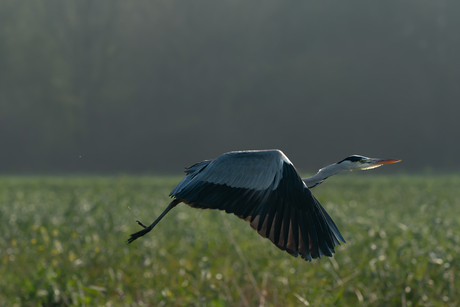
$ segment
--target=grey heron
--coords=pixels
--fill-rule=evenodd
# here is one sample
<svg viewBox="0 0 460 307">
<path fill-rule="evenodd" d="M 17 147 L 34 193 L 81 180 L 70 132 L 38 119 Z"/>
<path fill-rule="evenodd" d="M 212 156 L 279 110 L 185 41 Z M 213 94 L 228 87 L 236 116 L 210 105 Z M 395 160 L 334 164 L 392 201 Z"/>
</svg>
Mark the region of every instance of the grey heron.
<svg viewBox="0 0 460 307">
<path fill-rule="evenodd" d="M 280 249 L 296 257 L 300 254 L 303 259 L 310 260 L 324 255 L 331 257 L 335 246 L 345 241 L 332 219 L 309 190 L 322 183 L 326 178 L 344 171 L 366 170 L 401 161 L 392 159 L 375 159 L 357 155 L 350 156 L 336 163 L 320 169 L 317 174 L 309 178 L 301 179 L 295 167 L 281 150 L 252 150 L 250 151 L 237 151 L 226 153 L 213 160 L 206 160 L 195 164 L 185 170 L 186 176 L 170 193 L 170 197 L 174 198 L 161 215 L 149 227 L 137 221 L 144 229 L 131 235 L 128 244 L 151 231 L 156 225 L 173 207 L 182 202 L 194 208 L 223 210 L 249 222 L 251 227 L 257 231 L 262 237 L 267 238 Z"/>
</svg>

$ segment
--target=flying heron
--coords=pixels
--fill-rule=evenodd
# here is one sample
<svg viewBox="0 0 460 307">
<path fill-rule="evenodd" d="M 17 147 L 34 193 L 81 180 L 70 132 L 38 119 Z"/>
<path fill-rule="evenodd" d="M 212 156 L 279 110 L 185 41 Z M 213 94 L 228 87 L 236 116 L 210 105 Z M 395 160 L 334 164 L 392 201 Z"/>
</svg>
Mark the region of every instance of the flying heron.
<svg viewBox="0 0 460 307">
<path fill-rule="evenodd" d="M 174 198 L 161 215 L 149 226 L 137 221 L 144 229 L 131 235 L 128 244 L 151 231 L 156 225 L 173 207 L 182 202 L 194 208 L 223 210 L 249 222 L 252 228 L 256 230 L 262 237 L 267 238 L 280 249 L 296 257 L 300 254 L 303 259 L 310 261 L 323 255 L 331 257 L 335 246 L 345 241 L 331 218 L 309 190 L 322 183 L 326 178 L 344 171 L 366 170 L 401 161 L 392 159 L 377 159 L 356 155 L 350 156 L 336 163 L 320 169 L 317 174 L 309 178 L 301 179 L 295 167 L 281 150 L 255 150 L 253 151 L 237 151 L 226 153 L 215 159 L 197 163 L 185 170 L 186 176 L 169 194 Z"/>
</svg>

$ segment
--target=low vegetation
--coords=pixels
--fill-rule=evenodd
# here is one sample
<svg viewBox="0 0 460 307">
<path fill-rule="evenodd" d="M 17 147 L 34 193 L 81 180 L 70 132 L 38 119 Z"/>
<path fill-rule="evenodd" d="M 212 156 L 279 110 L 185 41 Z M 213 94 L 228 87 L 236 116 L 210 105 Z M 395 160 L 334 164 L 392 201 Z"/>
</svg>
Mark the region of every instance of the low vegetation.
<svg viewBox="0 0 460 307">
<path fill-rule="evenodd" d="M 394 306 L 460 306 L 460 230 L 459 199 L 460 176 L 390 176 L 376 177 L 362 174 L 339 176 L 314 189 L 314 193 L 337 224 L 347 243 L 337 247 L 335 257 L 307 262 L 279 250 L 269 241 L 260 237 L 245 221 L 218 211 L 193 209 L 182 204 L 169 213 L 151 233 L 129 245 L 125 243 L 130 233 L 140 230 L 136 218 L 148 225 L 158 216 L 169 202 L 168 193 L 181 178 L 138 177 L 86 178 L 64 177 L 1 177 L 0 183 L 0 306 Z"/>
</svg>

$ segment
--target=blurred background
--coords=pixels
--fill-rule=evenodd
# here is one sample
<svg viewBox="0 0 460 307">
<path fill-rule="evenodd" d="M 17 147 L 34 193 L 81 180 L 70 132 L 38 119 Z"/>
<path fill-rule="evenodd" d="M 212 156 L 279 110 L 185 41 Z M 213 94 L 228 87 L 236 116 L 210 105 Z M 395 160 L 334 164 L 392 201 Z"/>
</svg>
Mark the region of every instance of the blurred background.
<svg viewBox="0 0 460 307">
<path fill-rule="evenodd" d="M 211 159 L 232 150 L 280 148 L 301 171 L 310 172 L 354 154 L 404 160 L 397 167 L 398 171 L 417 172 L 432 171 L 451 172 L 460 170 L 458 135 L 460 128 L 460 37 L 459 0 L 382 1 L 229 0 L 159 1 L 85 0 L 73 1 L 51 0 L 21 1 L 0 1 L 0 174 L 68 173 L 163 173 L 180 174 L 184 167 L 205 159 Z"/>
</svg>

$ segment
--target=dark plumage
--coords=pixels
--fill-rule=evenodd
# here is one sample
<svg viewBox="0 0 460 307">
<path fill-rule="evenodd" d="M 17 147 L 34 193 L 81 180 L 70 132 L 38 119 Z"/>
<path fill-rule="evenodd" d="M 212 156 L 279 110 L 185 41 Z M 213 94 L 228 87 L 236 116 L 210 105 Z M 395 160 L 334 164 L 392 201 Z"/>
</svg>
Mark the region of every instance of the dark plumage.
<svg viewBox="0 0 460 307">
<path fill-rule="evenodd" d="M 356 162 L 358 162 L 362 160 L 364 158 L 361 156 L 355 155 L 351 155 L 353 156 L 350 156 L 338 162 L 337 164 L 339 164 L 345 161 Z"/>
</svg>

